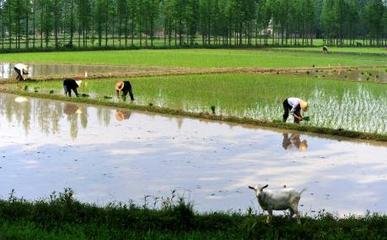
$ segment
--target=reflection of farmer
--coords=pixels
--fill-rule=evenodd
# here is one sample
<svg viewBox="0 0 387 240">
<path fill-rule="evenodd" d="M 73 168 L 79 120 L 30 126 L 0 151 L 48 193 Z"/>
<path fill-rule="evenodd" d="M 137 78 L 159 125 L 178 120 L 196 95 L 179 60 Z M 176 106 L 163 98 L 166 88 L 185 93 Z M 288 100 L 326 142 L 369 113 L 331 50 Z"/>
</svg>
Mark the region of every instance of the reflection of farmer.
<svg viewBox="0 0 387 240">
<path fill-rule="evenodd" d="M 64 105 L 63 112 L 67 115 L 72 115 L 76 113 L 80 112 L 79 107 L 77 105 L 69 103 L 67 103 Z"/>
<path fill-rule="evenodd" d="M 282 145 L 285 150 L 289 150 L 293 148 L 294 147 L 299 150 L 302 151 L 306 151 L 308 147 L 307 140 L 303 139 L 301 142 L 300 135 L 301 134 L 293 133 L 290 135 L 290 138 L 288 133 L 284 133 L 283 136 L 283 140 Z"/>
<path fill-rule="evenodd" d="M 287 98 L 283 103 L 284 112 L 283 117 L 283 122 L 286 122 L 288 118 L 289 114 L 289 112 L 293 115 L 294 119 L 294 123 L 298 123 L 303 120 L 303 118 L 301 114 L 301 110 L 305 112 L 308 110 L 308 103 L 305 101 L 301 99 L 293 97 L 289 97 L 291 98 Z"/>
<path fill-rule="evenodd" d="M 132 90 L 132 86 L 130 82 L 128 81 L 119 81 L 118 83 L 117 81 L 115 88 L 117 96 L 118 97 L 120 92 L 122 92 L 122 97 L 125 102 L 126 98 L 126 97 L 129 92 L 129 94 L 132 102 L 133 100 L 134 102 L 134 98 Z"/>
<path fill-rule="evenodd" d="M 27 75 L 28 73 L 28 66 L 24 64 L 18 63 L 19 64 L 15 64 L 14 69 L 17 75 L 16 78 L 16 80 L 21 81 L 25 80 L 23 76 L 23 75 Z"/>
<path fill-rule="evenodd" d="M 116 110 L 115 116 L 117 121 L 121 121 L 129 119 L 131 114 L 129 113 L 131 112 L 120 110 Z"/>
<path fill-rule="evenodd" d="M 77 98 L 79 95 L 77 89 L 81 84 L 82 82 L 81 80 L 77 81 L 73 79 L 65 79 L 63 82 L 64 91 L 65 95 L 71 97 L 71 91 L 72 91 L 76 94 Z"/>
</svg>

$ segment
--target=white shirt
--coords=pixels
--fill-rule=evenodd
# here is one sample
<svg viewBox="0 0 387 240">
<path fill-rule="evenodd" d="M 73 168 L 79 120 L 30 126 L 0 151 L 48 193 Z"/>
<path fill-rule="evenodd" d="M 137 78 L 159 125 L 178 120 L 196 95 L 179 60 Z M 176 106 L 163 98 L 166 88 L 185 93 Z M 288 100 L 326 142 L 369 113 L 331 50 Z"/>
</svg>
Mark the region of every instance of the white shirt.
<svg viewBox="0 0 387 240">
<path fill-rule="evenodd" d="M 290 112 L 293 113 L 294 113 L 295 110 L 298 105 L 300 105 L 300 104 L 302 100 L 298 98 L 292 97 L 291 97 L 287 99 L 288 103 L 292 108 Z"/>
<path fill-rule="evenodd" d="M 23 75 L 25 73 L 23 72 L 28 72 L 28 66 L 24 64 L 18 63 L 17 65 L 16 63 L 14 67 L 18 69 Z"/>
</svg>

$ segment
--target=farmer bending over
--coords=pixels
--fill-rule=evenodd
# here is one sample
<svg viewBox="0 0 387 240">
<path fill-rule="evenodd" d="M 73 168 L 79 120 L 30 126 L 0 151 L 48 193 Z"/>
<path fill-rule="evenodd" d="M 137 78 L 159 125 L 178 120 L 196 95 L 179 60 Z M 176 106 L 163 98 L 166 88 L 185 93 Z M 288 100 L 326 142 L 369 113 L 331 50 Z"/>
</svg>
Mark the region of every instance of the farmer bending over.
<svg viewBox="0 0 387 240">
<path fill-rule="evenodd" d="M 305 101 L 301 99 L 293 97 L 289 97 L 291 98 L 287 98 L 283 103 L 284 111 L 283 118 L 283 122 L 286 122 L 288 118 L 289 114 L 289 110 L 292 115 L 293 115 L 294 119 L 294 123 L 300 124 L 298 123 L 303 120 L 303 118 L 301 114 L 301 110 L 305 112 L 308 110 L 308 103 Z"/>
<path fill-rule="evenodd" d="M 322 52 L 326 54 L 328 54 L 329 53 L 328 48 L 328 47 L 324 45 L 322 48 Z"/>
<path fill-rule="evenodd" d="M 23 75 L 27 75 L 28 73 L 28 66 L 24 64 L 18 63 L 19 64 L 15 64 L 14 69 L 17 75 L 16 78 L 16 80 L 20 81 L 24 81 L 25 80 L 23 76 Z"/>
<path fill-rule="evenodd" d="M 117 81 L 115 88 L 117 96 L 118 97 L 119 97 L 119 93 L 122 92 L 122 97 L 125 102 L 126 98 L 126 97 L 129 92 L 129 94 L 132 102 L 133 100 L 134 102 L 134 98 L 132 90 L 132 86 L 130 82 L 128 81 L 119 81 L 118 83 Z"/>
<path fill-rule="evenodd" d="M 73 91 L 78 98 L 79 95 L 77 89 L 81 84 L 83 82 L 80 80 L 77 81 L 73 79 L 65 79 L 63 82 L 64 91 L 65 95 L 71 97 L 71 91 Z"/>
</svg>

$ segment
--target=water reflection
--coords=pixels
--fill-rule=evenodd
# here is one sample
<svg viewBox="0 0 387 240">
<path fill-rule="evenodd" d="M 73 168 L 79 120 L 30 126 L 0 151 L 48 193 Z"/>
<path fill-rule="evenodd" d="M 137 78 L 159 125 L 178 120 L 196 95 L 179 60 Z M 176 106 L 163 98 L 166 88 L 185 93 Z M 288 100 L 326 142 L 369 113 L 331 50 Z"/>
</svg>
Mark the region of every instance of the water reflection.
<svg viewBox="0 0 387 240">
<path fill-rule="evenodd" d="M 290 133 L 292 134 L 287 133 L 283 133 L 283 137 L 282 146 L 285 150 L 293 150 L 295 149 L 299 151 L 303 152 L 307 151 L 308 147 L 308 144 L 306 139 L 301 139 L 301 137 L 299 133 Z"/>
<path fill-rule="evenodd" d="M 93 74 L 106 73 L 114 73 L 127 71 L 127 67 L 119 66 L 113 66 L 95 65 L 97 66 L 89 65 L 81 65 L 59 64 L 28 64 L 28 73 L 27 78 L 31 78 L 61 76 L 71 76 L 75 75 L 82 76 L 93 76 Z M 14 64 L 10 63 L 0 63 L 0 79 L 8 79 L 15 78 L 16 76 L 13 69 Z"/>
<path fill-rule="evenodd" d="M 122 110 L 116 110 L 115 117 L 117 121 L 118 121 L 128 120 L 130 118 L 130 114 L 132 114 L 128 111 Z"/>
<path fill-rule="evenodd" d="M 16 189 L 17 195 L 30 199 L 37 199 L 48 195 L 54 190 L 60 191 L 65 187 L 73 187 L 79 200 L 101 204 L 113 201 L 127 201 L 131 199 L 142 205 L 145 195 L 164 196 L 176 189 L 187 197 L 198 211 L 246 209 L 251 206 L 258 210 L 256 199 L 247 186 L 252 184 L 268 183 L 272 189 L 286 185 L 297 189 L 308 188 L 301 200 L 301 212 L 310 214 L 321 209 L 341 215 L 351 213 L 365 213 L 367 209 L 373 212 L 387 213 L 387 191 L 385 187 L 387 183 L 386 146 L 373 146 L 368 144 L 325 139 L 313 136 L 307 136 L 308 151 L 298 151 L 306 136 L 222 123 L 211 122 L 185 118 L 184 123 L 172 117 L 106 108 L 44 100 L 32 99 L 22 103 L 15 103 L 16 96 L 0 94 L 0 176 L 0 198 L 6 198 L 11 189 Z M 282 151 L 281 142 L 294 151 Z M 114 118 L 118 113 L 123 121 Z"/>
</svg>

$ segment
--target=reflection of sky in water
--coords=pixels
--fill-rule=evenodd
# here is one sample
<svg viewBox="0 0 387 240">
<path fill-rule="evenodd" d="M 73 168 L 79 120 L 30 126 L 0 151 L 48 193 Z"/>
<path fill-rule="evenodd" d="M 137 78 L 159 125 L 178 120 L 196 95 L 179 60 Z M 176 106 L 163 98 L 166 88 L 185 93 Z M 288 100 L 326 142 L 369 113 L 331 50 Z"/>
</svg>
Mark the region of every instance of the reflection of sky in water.
<svg viewBox="0 0 387 240">
<path fill-rule="evenodd" d="M 23 103 L 15 103 L 15 96 L 2 94 L 0 98 L 0 178 L 0 197 L 6 198 L 11 189 L 15 189 L 18 195 L 30 199 L 46 197 L 54 190 L 60 191 L 65 187 L 72 187 L 80 200 L 94 202 L 101 204 L 110 201 L 126 201 L 130 199 L 142 204 L 145 195 L 168 196 L 173 189 L 193 202 L 197 210 L 244 210 L 251 205 L 258 209 L 254 195 L 246 186 L 258 183 L 269 183 L 272 189 L 284 185 L 298 189 L 307 188 L 301 200 L 302 211 L 311 214 L 316 210 L 322 209 L 339 214 L 362 213 L 368 210 L 386 213 L 387 184 L 386 146 L 375 146 L 363 143 L 332 140 L 305 135 L 290 134 L 284 135 L 278 132 L 214 122 L 178 118 L 134 112 L 120 112 L 110 108 L 102 108 L 31 99 Z M 301 149 L 299 143 L 304 141 L 307 146 Z"/>
<path fill-rule="evenodd" d="M 30 64 L 26 63 L 28 64 L 28 70 L 29 74 L 27 76 L 28 78 L 32 78 L 52 76 L 70 76 L 75 74 L 80 76 L 84 76 L 85 72 L 91 73 L 90 76 L 96 73 L 119 72 L 127 71 L 130 69 L 126 66 L 121 66 L 89 65 L 62 64 Z M 0 79 L 7 79 L 16 77 L 14 70 L 14 63 L 0 63 Z M 129 68 L 133 70 L 133 67 Z M 138 70 L 138 67 L 134 68 Z"/>
</svg>

